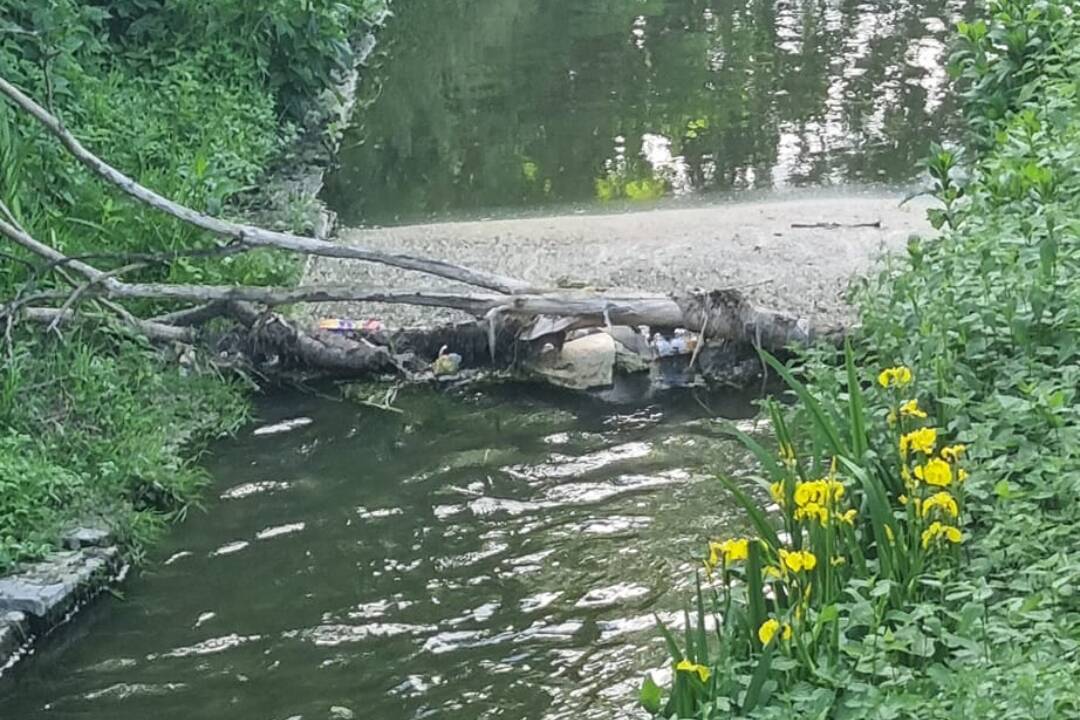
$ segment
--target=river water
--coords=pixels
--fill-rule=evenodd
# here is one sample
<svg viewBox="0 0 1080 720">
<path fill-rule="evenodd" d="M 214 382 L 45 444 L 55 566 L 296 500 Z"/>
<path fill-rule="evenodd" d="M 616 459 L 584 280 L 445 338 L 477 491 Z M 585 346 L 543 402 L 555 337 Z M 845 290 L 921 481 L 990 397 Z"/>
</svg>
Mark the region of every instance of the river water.
<svg viewBox="0 0 1080 720">
<path fill-rule="evenodd" d="M 669 396 L 663 404 L 620 406 L 544 390 L 495 387 L 462 395 L 415 391 L 398 400 L 402 415 L 304 396 L 277 396 L 260 405 L 261 419 L 273 423 L 302 415 L 314 421 L 289 433 L 261 435 L 250 429 L 217 449 L 208 466 L 215 480 L 205 506 L 167 536 L 146 569 L 123 585 L 123 597 L 99 600 L 22 664 L 0 688 L 0 716 L 6 720 L 69 719 L 90 720 L 326 720 L 338 706 L 360 718 L 521 719 L 633 718 L 636 688 L 645 669 L 663 665 L 664 654 L 651 613 L 658 610 L 676 624 L 705 537 L 731 531 L 741 522 L 713 473 L 744 477 L 751 467 L 742 448 L 724 436 L 724 416 L 744 421 L 754 412 L 747 396 Z"/>
<path fill-rule="evenodd" d="M 254 425 L 207 458 L 213 481 L 204 506 L 166 536 L 147 565 L 122 585 L 121 596 L 99 599 L 0 682 L 1 720 L 322 720 L 333 718 L 415 719 L 614 720 L 635 716 L 635 691 L 644 670 L 665 665 L 652 612 L 677 622 L 705 538 L 738 532 L 741 520 L 714 474 L 744 479 L 751 467 L 746 454 L 723 434 L 724 417 L 746 424 L 754 409 L 746 395 L 668 396 L 656 404 L 617 405 L 549 391 L 494 387 L 465 394 L 413 391 L 399 399 L 402 415 L 304 395 L 279 395 L 259 403 L 261 424 L 305 416 L 313 422 L 283 434 L 254 434 Z M 971 9 L 968 2 L 742 0 L 398 0 L 364 88 L 368 101 L 348 139 L 327 196 L 349 225 L 397 223 L 440 217 L 633 207 L 796 186 L 908 181 L 915 176 L 930 139 L 946 133 L 953 111 L 943 66 L 947 26 Z"/>
<path fill-rule="evenodd" d="M 908 183 L 919 173 L 931 140 L 945 136 L 955 115 L 946 72 L 948 29 L 973 10 L 971 0 L 399 0 L 365 79 L 363 95 L 370 104 L 360 108 L 341 154 L 341 169 L 331 177 L 326 197 L 348 226 L 538 212 L 613 209 L 690 199 L 713 198 L 805 186 Z"/>
</svg>

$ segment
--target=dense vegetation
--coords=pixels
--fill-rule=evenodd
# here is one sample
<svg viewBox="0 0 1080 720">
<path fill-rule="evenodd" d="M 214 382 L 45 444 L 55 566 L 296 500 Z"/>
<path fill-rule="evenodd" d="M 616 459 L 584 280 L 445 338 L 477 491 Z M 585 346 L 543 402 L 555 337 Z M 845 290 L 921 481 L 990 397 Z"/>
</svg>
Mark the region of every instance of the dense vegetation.
<svg viewBox="0 0 1080 720">
<path fill-rule="evenodd" d="M 678 668 L 665 708 L 658 688 L 646 682 L 642 698 L 650 708 L 683 717 L 836 718 L 1059 718 L 1080 716 L 1075 678 L 1080 676 L 1080 560 L 1080 456 L 1077 384 L 1080 377 L 1080 292 L 1074 280 L 1080 268 L 1080 17 L 1076 0 L 993 0 L 985 21 L 959 25 L 954 63 L 971 130 L 963 150 L 937 150 L 929 163 L 943 207 L 931 216 L 941 234 L 909 243 L 908 253 L 855 293 L 863 324 L 845 361 L 838 366 L 832 353 L 809 354 L 800 368 L 804 383 L 786 375 L 798 401 L 791 411 L 771 406 L 779 455 L 745 438 L 760 457 L 786 533 L 779 533 L 750 498 L 743 498 L 755 519 L 758 537 L 716 541 L 706 562 L 713 574 L 697 597 L 698 621 L 688 617 L 685 638 L 667 637 Z M 707 620 L 715 610 L 718 631 L 707 631 Z"/>
<path fill-rule="evenodd" d="M 3 0 L 0 4 L 0 74 L 53 109 L 91 148 L 143 183 L 198 209 L 229 214 L 296 137 L 319 119 L 310 117 L 311 99 L 330 85 L 334 71 L 351 63 L 350 35 L 385 6 L 382 0 L 273 0 L 257 3 L 240 0 Z M 133 550 L 166 513 L 182 512 L 203 478 L 190 461 L 199 440 L 235 427 L 245 413 L 241 393 L 230 382 L 187 366 L 181 371 L 174 359 L 106 320 L 45 336 L 40 327 L 11 327 L 0 349 L 0 571 L 49 548 L 64 525 L 88 515 L 104 514 Z M 288 259 L 266 253 L 220 258 L 192 256 L 212 241 L 195 230 L 121 198 L 73 162 L 49 136 L 6 104 L 0 104 L 0 198 L 16 222 L 69 255 L 89 256 L 103 269 L 123 264 L 113 253 L 153 253 L 163 257 L 141 276 L 178 281 L 286 283 L 296 270 Z M 0 303 L 41 290 L 67 288 L 62 279 L 11 247 L 4 247 L 0 269 Z"/>
</svg>

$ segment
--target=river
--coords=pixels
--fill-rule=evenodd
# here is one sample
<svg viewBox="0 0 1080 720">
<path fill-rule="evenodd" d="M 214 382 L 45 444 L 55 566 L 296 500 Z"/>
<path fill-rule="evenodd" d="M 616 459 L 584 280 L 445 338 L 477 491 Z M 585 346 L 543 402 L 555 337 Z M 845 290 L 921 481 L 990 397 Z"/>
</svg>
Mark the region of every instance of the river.
<svg viewBox="0 0 1080 720">
<path fill-rule="evenodd" d="M 205 505 L 166 536 L 148 566 L 121 586 L 122 596 L 101 599 L 37 649 L 0 688 L 0 716 L 6 720 L 69 719 L 92 720 L 325 720 L 341 707 L 361 718 L 520 719 L 629 718 L 643 670 L 665 664 L 652 613 L 658 610 L 676 625 L 704 541 L 711 533 L 732 532 L 740 521 L 714 473 L 745 477 L 752 467 L 743 449 L 724 435 L 725 417 L 744 420 L 754 413 L 748 395 L 669 396 L 664 403 L 621 406 L 549 390 L 498 386 L 459 393 L 408 392 L 397 401 L 401 414 L 301 395 L 279 395 L 261 402 L 258 413 L 269 424 L 304 416 L 313 422 L 287 433 L 266 435 L 253 428 L 217 448 L 207 467 L 215 479 Z"/>
<path fill-rule="evenodd" d="M 421 221 L 648 206 L 675 201 L 726 198 L 791 188 L 909 183 L 920 173 L 930 140 L 946 136 L 956 119 L 946 68 L 949 28 L 973 11 L 973 0 L 542 0 L 404 0 L 395 4 L 396 17 L 383 34 L 362 88 L 365 102 L 345 140 L 339 171 L 330 178 L 326 196 L 348 226 L 387 225 Z"/>
<path fill-rule="evenodd" d="M 729 419 L 749 429 L 753 397 L 738 393 L 678 394 L 627 405 L 529 387 L 491 386 L 462 392 L 408 391 L 398 400 L 400 414 L 308 395 L 283 393 L 258 401 L 258 423 L 212 449 L 205 505 L 168 533 L 144 567 L 44 643 L 0 683 L 2 720 L 242 720 L 411 719 L 614 720 L 635 716 L 635 691 L 643 672 L 666 665 L 652 613 L 676 622 L 707 537 L 738 532 L 741 521 L 715 475 L 749 481 L 750 459 L 723 431 Z M 930 139 L 947 135 L 954 113 L 944 70 L 947 28 L 971 2 L 741 2 L 685 0 L 399 0 L 365 80 L 364 99 L 326 194 L 348 225 L 397 224 L 434 219 L 654 207 L 798 187 L 907 182 L 917 176 Z M 285 434 L 256 434 L 256 428 L 299 416 L 312 421 Z"/>
</svg>

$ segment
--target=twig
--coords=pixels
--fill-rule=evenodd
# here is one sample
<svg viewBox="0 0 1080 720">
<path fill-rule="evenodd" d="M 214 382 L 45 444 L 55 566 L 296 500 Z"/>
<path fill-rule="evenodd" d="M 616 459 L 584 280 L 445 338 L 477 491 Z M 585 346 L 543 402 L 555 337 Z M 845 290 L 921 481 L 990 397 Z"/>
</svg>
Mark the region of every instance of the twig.
<svg viewBox="0 0 1080 720">
<path fill-rule="evenodd" d="M 191 343 L 195 338 L 195 332 L 190 328 L 180 328 L 140 319 L 121 308 L 121 317 L 129 324 L 148 338 L 153 340 Z M 75 312 L 71 310 L 61 311 L 56 308 L 30 307 L 22 311 L 25 318 L 38 322 L 47 322 L 51 326 L 56 323 L 73 321 L 77 316 Z M 115 310 L 119 306 L 114 305 L 111 309 Z"/>
<path fill-rule="evenodd" d="M 28 268 L 32 274 L 36 275 L 39 271 L 39 267 L 27 259 L 5 251 L 0 251 L 0 256 L 1 256 L 15 262 L 22 264 Z"/>
<path fill-rule="evenodd" d="M 360 404 L 375 408 L 384 411 L 400 414 L 404 414 L 404 411 L 392 405 L 396 399 L 399 389 L 398 385 L 394 385 L 387 390 L 381 403 L 374 401 L 376 394 L 373 394 L 366 399 L 360 401 Z"/>
<path fill-rule="evenodd" d="M 799 229 L 814 228 L 830 229 L 851 228 L 881 228 L 882 224 L 881 219 L 873 222 L 859 223 L 846 223 L 828 222 L 806 223 L 791 223 L 790 227 Z"/>
<path fill-rule="evenodd" d="M 91 287 L 122 274 L 146 267 L 145 263 L 134 263 L 113 270 L 103 274 L 101 278 L 89 280 L 75 288 L 60 307 L 57 316 L 46 328 L 46 332 L 56 331 L 58 325 L 68 310 L 72 309 L 79 300 Z"/>
<path fill-rule="evenodd" d="M 191 326 L 225 314 L 227 310 L 226 302 L 218 301 L 213 301 L 180 310 L 153 317 L 151 321 L 178 326 Z"/>
<path fill-rule="evenodd" d="M 706 343 L 706 335 L 708 324 L 708 311 L 707 307 L 703 305 L 702 312 L 701 328 L 699 332 L 698 340 L 695 346 L 687 369 L 692 371 L 694 367 L 702 346 Z"/>
</svg>

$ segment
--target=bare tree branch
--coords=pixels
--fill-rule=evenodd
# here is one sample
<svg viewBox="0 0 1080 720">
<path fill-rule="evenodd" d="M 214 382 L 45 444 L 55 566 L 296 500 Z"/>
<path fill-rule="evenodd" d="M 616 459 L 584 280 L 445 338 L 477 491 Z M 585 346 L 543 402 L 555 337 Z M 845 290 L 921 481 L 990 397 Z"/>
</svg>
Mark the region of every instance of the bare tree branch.
<svg viewBox="0 0 1080 720">
<path fill-rule="evenodd" d="M 213 318 L 222 316 L 228 311 L 225 303 L 221 301 L 212 301 L 194 306 L 153 317 L 151 321 L 178 326 L 190 326 L 199 324 Z"/>
<path fill-rule="evenodd" d="M 55 116 L 23 93 L 4 78 L 0 77 L 0 91 L 15 105 L 28 113 L 54 135 L 74 157 L 99 176 L 141 202 L 202 229 L 250 245 L 276 248 L 299 253 L 365 261 L 416 271 L 507 294 L 533 292 L 541 290 L 521 280 L 440 261 L 399 254 L 385 253 L 357 246 L 346 245 L 230 222 L 204 214 L 179 204 L 138 183 L 83 147 Z"/>
<path fill-rule="evenodd" d="M 89 280 L 74 289 L 59 308 L 60 312 L 47 328 L 46 332 L 54 331 L 65 316 L 66 312 L 74 307 L 81 297 L 92 287 L 112 278 L 147 266 L 143 263 L 133 263 L 104 273 L 99 280 Z"/>
<path fill-rule="evenodd" d="M 137 330 L 151 340 L 192 343 L 196 336 L 193 328 L 182 328 L 146 320 L 135 318 L 129 314 L 128 322 Z M 43 323 L 48 323 L 50 327 L 75 320 L 78 316 L 74 310 L 63 310 L 56 308 L 29 307 L 22 310 L 23 315 L 26 319 Z"/>
</svg>

